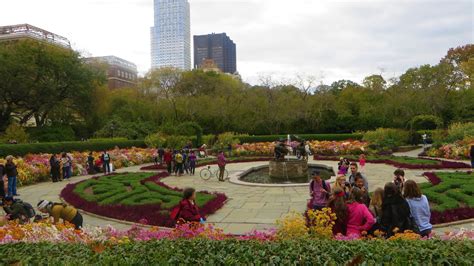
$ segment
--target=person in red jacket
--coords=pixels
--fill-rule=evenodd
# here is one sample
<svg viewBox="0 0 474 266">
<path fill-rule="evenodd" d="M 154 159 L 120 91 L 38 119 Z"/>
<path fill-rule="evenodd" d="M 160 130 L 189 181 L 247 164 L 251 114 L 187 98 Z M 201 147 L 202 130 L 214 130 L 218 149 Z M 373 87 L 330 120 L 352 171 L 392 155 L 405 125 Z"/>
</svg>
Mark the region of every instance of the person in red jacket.
<svg viewBox="0 0 474 266">
<path fill-rule="evenodd" d="M 177 216 L 178 220 L 178 221 L 191 222 L 204 222 L 204 220 L 201 216 L 199 212 L 199 210 L 195 202 L 196 197 L 196 193 L 194 188 L 186 188 L 183 193 L 183 198 L 181 201 L 179 205 L 179 212 Z"/>
</svg>

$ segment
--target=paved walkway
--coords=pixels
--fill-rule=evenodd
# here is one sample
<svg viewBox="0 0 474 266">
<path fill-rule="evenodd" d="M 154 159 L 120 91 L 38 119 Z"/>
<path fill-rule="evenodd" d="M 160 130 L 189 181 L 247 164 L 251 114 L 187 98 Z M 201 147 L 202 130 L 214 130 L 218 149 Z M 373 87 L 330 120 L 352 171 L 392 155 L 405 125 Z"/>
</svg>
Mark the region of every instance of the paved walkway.
<svg viewBox="0 0 474 266">
<path fill-rule="evenodd" d="M 199 167 L 195 176 L 171 176 L 161 180 L 168 185 L 181 188 L 188 187 L 193 187 L 200 190 L 223 192 L 228 196 L 228 200 L 222 208 L 208 218 L 208 222 L 212 222 L 218 227 L 229 233 L 240 234 L 255 230 L 274 228 L 276 224 L 276 220 L 281 218 L 291 211 L 302 212 L 306 209 L 306 205 L 309 198 L 308 186 L 292 187 L 270 187 L 248 186 L 219 182 L 215 178 L 204 182 L 199 176 Z M 92 176 L 73 177 L 69 182 L 64 181 L 59 183 L 43 183 L 26 187 L 19 188 L 22 200 L 35 204 L 41 199 L 46 199 L 52 201 L 59 201 L 59 194 L 66 184 L 78 182 Z M 383 164 L 372 164 L 368 163 L 363 171 L 369 182 L 369 188 L 372 192 L 376 187 L 381 187 L 392 180 L 395 167 Z M 84 223 L 91 226 L 102 226 L 109 224 L 120 229 L 130 228 L 130 224 L 84 214 Z M 235 176 L 252 167 L 269 164 L 266 162 L 250 162 L 246 163 L 229 164 L 227 168 L 230 174 Z M 426 179 L 422 176 L 423 170 L 406 170 L 406 177 L 417 182 L 426 182 Z M 310 158 L 310 162 L 327 165 L 337 169 L 337 161 L 314 161 Z M 117 172 L 137 172 L 141 166 L 118 169 Z M 397 154 L 419 154 L 419 150 Z M 449 228 L 439 228 L 438 232 L 444 231 Z M 468 223 L 465 227 L 473 227 L 473 223 Z M 451 228 L 463 227 L 462 225 L 456 225 Z"/>
</svg>

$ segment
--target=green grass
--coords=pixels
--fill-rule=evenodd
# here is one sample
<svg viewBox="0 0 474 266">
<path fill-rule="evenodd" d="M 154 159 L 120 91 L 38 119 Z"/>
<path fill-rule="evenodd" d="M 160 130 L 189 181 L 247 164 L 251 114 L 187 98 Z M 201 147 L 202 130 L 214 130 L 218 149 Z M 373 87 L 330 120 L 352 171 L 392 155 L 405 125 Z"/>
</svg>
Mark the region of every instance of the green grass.
<svg viewBox="0 0 474 266">
<path fill-rule="evenodd" d="M 142 185 L 141 181 L 150 177 L 150 173 L 128 173 L 115 175 L 105 176 L 95 179 L 91 179 L 77 185 L 73 192 L 89 202 L 96 202 L 100 205 L 125 205 L 132 206 L 150 204 L 159 204 L 164 209 L 169 209 L 178 204 L 182 198 L 182 192 L 172 190 L 159 185 L 153 182 L 146 182 Z M 210 194 L 198 193 L 196 203 L 200 207 L 204 206 L 209 201 L 216 197 Z"/>
<path fill-rule="evenodd" d="M 456 172 L 452 173 L 448 172 L 437 172 L 436 175 L 443 181 L 439 184 L 434 186 L 430 183 L 424 183 L 420 185 L 422 191 L 428 198 L 431 203 L 433 203 L 432 209 L 439 211 L 442 211 L 450 209 L 465 207 L 474 207 L 474 175 L 461 172 Z"/>
</svg>

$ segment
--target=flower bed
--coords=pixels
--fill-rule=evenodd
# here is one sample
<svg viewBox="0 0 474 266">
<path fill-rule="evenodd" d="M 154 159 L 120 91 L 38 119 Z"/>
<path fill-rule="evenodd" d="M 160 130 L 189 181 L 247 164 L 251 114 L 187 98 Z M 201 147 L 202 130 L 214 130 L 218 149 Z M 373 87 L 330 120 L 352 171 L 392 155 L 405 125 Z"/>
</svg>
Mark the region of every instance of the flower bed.
<svg viewBox="0 0 474 266">
<path fill-rule="evenodd" d="M 455 160 L 464 159 L 469 159 L 470 146 L 474 144 L 474 139 L 464 139 L 466 140 L 458 141 L 454 143 L 445 144 L 440 147 L 434 147 L 426 151 L 425 154 L 430 157 L 437 157 L 449 159 L 457 159 Z"/>
<path fill-rule="evenodd" d="M 431 207 L 431 222 L 434 224 L 438 224 L 474 218 L 474 197 L 472 196 L 474 192 L 474 175 L 470 172 L 465 173 L 461 172 L 451 173 L 434 173 L 430 172 L 424 174 L 431 183 L 425 183 L 420 185 L 423 193 L 427 196 L 431 203 L 436 204 Z"/>
<path fill-rule="evenodd" d="M 366 142 L 351 140 L 344 141 L 308 141 L 312 151 L 317 154 L 332 155 L 337 155 L 358 154 L 362 153 L 367 149 L 368 143 Z M 274 142 L 258 142 L 256 143 L 246 143 L 239 145 L 234 145 L 233 155 L 237 156 L 260 155 L 264 155 L 273 156 L 275 144 Z M 296 147 L 299 143 L 294 141 L 289 144 L 293 147 Z"/>
<path fill-rule="evenodd" d="M 152 176 L 146 173 L 124 173 L 92 178 L 75 184 L 69 184 L 61 191 L 61 196 L 65 201 L 82 210 L 103 216 L 133 222 L 141 222 L 145 221 L 149 224 L 163 226 L 173 226 L 173 222 L 169 217 L 170 210 L 178 204 L 181 199 L 181 190 L 179 189 L 170 187 L 159 181 L 160 179 L 168 176 L 167 172 Z M 227 198 L 224 194 L 216 193 L 200 192 L 197 196 L 197 203 L 200 209 L 202 215 L 209 215 L 222 207 Z"/>
<path fill-rule="evenodd" d="M 251 162 L 268 161 L 272 159 L 273 158 L 267 157 L 244 157 L 246 158 L 239 157 L 229 158 L 227 159 L 228 163 L 236 163 Z M 198 161 L 196 166 L 199 167 L 209 165 L 213 165 L 217 164 L 217 159 L 202 159 Z M 154 164 L 156 165 L 151 165 L 140 168 L 140 170 L 164 170 L 167 168 L 165 164 Z"/>
<path fill-rule="evenodd" d="M 42 153 L 44 154 L 28 154 L 23 157 L 16 158 L 14 161 L 17 166 L 18 172 L 18 186 L 21 186 L 33 184 L 40 182 L 51 180 L 49 162 L 50 154 Z M 132 148 L 128 149 L 116 149 L 108 151 L 115 169 L 148 163 L 153 161 L 153 156 L 157 149 Z M 73 176 L 86 175 L 87 173 L 87 160 L 88 152 L 71 152 L 70 154 L 73 160 Z M 99 152 L 93 152 L 93 155 L 96 160 L 100 157 L 101 153 Z M 0 157 L 0 163 L 4 163 L 4 159 Z"/>
<path fill-rule="evenodd" d="M 462 162 L 455 162 L 436 159 L 414 158 L 410 157 L 394 156 L 370 156 L 366 159 L 366 163 L 386 164 L 394 166 L 398 168 L 411 169 L 465 169 L 470 168 L 470 165 Z M 314 155 L 314 160 L 327 160 L 338 161 L 341 159 L 336 156 L 328 156 Z M 349 156 L 345 156 L 351 161 L 358 162 L 358 158 Z"/>
<path fill-rule="evenodd" d="M 173 230 L 161 230 L 157 228 L 144 229 L 135 226 L 126 231 L 120 231 L 110 227 L 87 229 L 79 232 L 70 227 L 56 226 L 46 223 L 40 223 L 22 226 L 11 224 L 0 228 L 0 263 L 7 265 L 26 265 L 30 264 L 67 265 L 117 264 L 134 265 L 186 264 L 203 265 L 257 265 L 276 264 L 280 265 L 299 264 L 311 265 L 382 264 L 406 265 L 417 264 L 432 264 L 471 265 L 474 258 L 474 233 L 470 231 L 454 232 L 430 239 L 412 240 L 402 237 L 391 240 L 374 239 L 361 241 L 343 241 L 328 239 L 301 238 L 289 239 L 279 239 L 276 232 L 252 232 L 244 236 L 227 235 L 211 226 L 199 227 L 184 225 Z"/>
</svg>

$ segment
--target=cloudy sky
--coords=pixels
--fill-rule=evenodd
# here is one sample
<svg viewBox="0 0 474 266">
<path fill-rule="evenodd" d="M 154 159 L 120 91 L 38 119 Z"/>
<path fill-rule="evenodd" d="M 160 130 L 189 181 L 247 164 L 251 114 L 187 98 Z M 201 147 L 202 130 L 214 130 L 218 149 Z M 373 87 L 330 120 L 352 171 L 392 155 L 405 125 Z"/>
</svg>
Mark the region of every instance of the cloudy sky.
<svg viewBox="0 0 474 266">
<path fill-rule="evenodd" d="M 255 83 L 261 75 L 272 75 L 278 78 L 290 78 L 298 73 L 320 76 L 326 84 L 339 79 L 350 79 L 359 83 L 365 76 L 377 73 L 389 78 L 404 72 L 407 68 L 424 64 L 436 64 L 449 48 L 474 42 L 474 5 L 472 0 L 293 0 L 191 0 L 191 34 L 200 34 L 225 32 L 237 43 L 238 69 L 244 80 Z M 150 68 L 150 27 L 153 23 L 153 0 L 2 0 L 0 12 L 0 25 L 28 23 L 67 37 L 76 49 L 87 55 L 99 56 L 112 54 L 137 63 L 140 73 L 144 73 Z"/>
</svg>

